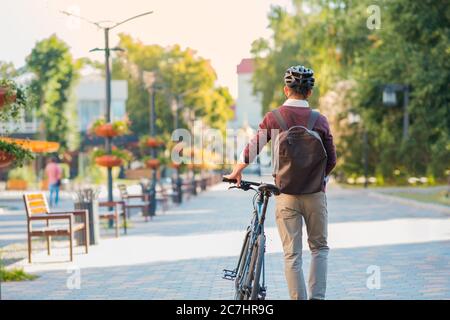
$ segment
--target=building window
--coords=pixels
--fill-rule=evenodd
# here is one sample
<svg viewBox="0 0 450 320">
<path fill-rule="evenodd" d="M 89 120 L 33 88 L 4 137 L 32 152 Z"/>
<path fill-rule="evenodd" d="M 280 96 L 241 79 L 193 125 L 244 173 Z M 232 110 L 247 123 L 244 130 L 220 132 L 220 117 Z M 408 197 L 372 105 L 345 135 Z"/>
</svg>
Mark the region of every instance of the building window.
<svg viewBox="0 0 450 320">
<path fill-rule="evenodd" d="M 124 101 L 122 100 L 113 100 L 111 103 L 111 118 L 113 121 L 116 120 L 120 120 L 124 118 L 125 116 L 126 111 L 126 107 Z"/>
<path fill-rule="evenodd" d="M 80 128 L 80 131 L 87 131 L 94 121 L 103 116 L 101 101 L 97 100 L 80 100 L 78 106 L 78 112 Z"/>
</svg>

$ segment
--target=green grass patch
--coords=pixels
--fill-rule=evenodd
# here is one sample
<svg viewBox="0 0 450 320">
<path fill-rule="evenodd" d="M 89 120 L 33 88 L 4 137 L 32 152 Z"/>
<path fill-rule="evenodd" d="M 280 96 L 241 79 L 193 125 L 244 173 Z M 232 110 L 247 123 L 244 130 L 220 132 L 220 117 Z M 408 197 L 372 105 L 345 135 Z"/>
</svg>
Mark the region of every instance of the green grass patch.
<svg viewBox="0 0 450 320">
<path fill-rule="evenodd" d="M 126 223 L 123 221 L 121 222 L 119 227 L 122 228 L 126 227 L 127 229 L 134 228 L 134 226 L 132 222 L 128 220 L 127 219 Z"/>
<path fill-rule="evenodd" d="M 405 185 L 387 184 L 383 185 L 369 184 L 367 189 L 373 189 L 378 190 L 376 189 L 398 188 L 402 188 L 409 189 L 414 188 L 426 190 L 426 189 L 431 188 L 442 186 L 447 186 L 444 184 L 438 184 L 431 186 L 425 184 L 421 185 Z M 364 189 L 364 185 L 362 184 L 353 184 L 341 183 L 337 183 L 341 188 L 346 189 Z"/>
<path fill-rule="evenodd" d="M 450 206 L 450 197 L 448 197 L 447 198 L 445 190 L 440 192 L 421 193 L 403 192 L 396 192 L 391 195 L 396 196 L 408 199 L 410 199 L 422 202 L 430 203 L 439 204 L 447 206 Z"/>
<path fill-rule="evenodd" d="M 112 230 L 116 227 L 109 227 L 109 222 L 106 220 L 105 220 L 101 222 L 101 228 L 105 230 Z M 126 222 L 126 228 L 129 229 L 134 228 L 134 226 L 132 222 L 128 220 Z M 122 229 L 125 227 L 125 222 L 122 220 L 119 225 L 119 228 Z"/>
<path fill-rule="evenodd" d="M 4 267 L 0 267 L 0 280 L 1 282 L 22 281 L 27 281 L 36 279 L 38 277 L 35 275 L 29 274 L 24 271 L 22 270 L 24 269 L 17 268 L 9 270 L 5 269 Z"/>
</svg>

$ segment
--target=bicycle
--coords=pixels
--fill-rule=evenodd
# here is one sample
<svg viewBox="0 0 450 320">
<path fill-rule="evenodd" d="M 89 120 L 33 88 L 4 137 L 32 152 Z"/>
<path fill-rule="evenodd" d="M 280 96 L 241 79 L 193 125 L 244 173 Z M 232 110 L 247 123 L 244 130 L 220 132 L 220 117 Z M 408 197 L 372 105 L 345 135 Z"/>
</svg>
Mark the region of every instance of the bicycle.
<svg viewBox="0 0 450 320">
<path fill-rule="evenodd" d="M 251 222 L 246 231 L 238 262 L 234 270 L 223 269 L 223 279 L 235 281 L 235 300 L 264 300 L 266 295 L 267 289 L 265 282 L 265 269 L 264 258 L 266 237 L 264 231 L 264 224 L 269 198 L 273 195 L 279 195 L 280 191 L 275 185 L 241 180 L 240 186 L 232 186 L 228 189 L 237 188 L 245 191 L 252 190 L 257 191 L 253 198 L 253 214 Z M 236 183 L 236 179 L 231 179 L 223 178 L 223 182 Z"/>
</svg>

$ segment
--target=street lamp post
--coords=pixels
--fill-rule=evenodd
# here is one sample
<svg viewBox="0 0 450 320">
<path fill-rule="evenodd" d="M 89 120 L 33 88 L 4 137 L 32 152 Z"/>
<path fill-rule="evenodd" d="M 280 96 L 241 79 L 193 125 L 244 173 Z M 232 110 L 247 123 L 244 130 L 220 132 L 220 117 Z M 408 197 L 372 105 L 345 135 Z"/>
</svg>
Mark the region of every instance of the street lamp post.
<svg viewBox="0 0 450 320">
<path fill-rule="evenodd" d="M 408 140 L 409 122 L 409 112 L 408 108 L 409 102 L 409 86 L 402 84 L 388 84 L 384 86 L 383 93 L 383 104 L 387 106 L 396 106 L 397 102 L 396 91 L 403 91 L 403 132 L 402 136 L 403 140 Z"/>
<path fill-rule="evenodd" d="M 368 133 L 363 123 L 360 115 L 356 113 L 350 112 L 348 115 L 348 120 L 351 125 L 354 124 L 362 124 L 362 144 L 363 142 L 362 149 L 362 160 L 363 164 L 364 180 L 364 188 L 368 188 L 369 183 L 368 170 L 368 158 L 369 148 L 368 137 Z"/>
<path fill-rule="evenodd" d="M 177 194 L 176 201 L 177 203 L 181 205 L 183 197 L 182 194 L 182 181 L 180 175 L 180 168 L 178 165 L 176 168 L 176 179 L 175 183 L 176 189 L 176 196 Z M 178 127 L 178 116 L 179 104 L 181 100 L 179 95 L 177 97 L 173 99 L 172 104 L 172 109 L 174 116 L 174 129 L 175 131 Z"/>
<path fill-rule="evenodd" d="M 186 123 L 191 126 L 192 133 L 194 129 L 195 115 L 195 110 L 192 108 L 185 108 L 183 101 L 183 98 L 187 95 L 195 92 L 199 90 L 199 88 L 192 88 L 182 93 L 176 94 L 172 101 L 172 109 L 174 116 L 174 129 L 177 129 L 179 125 L 179 110 L 185 111 L 184 118 Z M 177 203 L 182 203 L 183 199 L 183 192 L 182 187 L 183 179 L 181 178 L 180 169 L 181 168 L 177 167 L 176 172 L 176 178 L 177 200 L 176 198 Z M 191 170 L 193 178 L 191 184 L 192 184 L 193 194 L 196 195 L 196 189 L 195 174 L 194 170 L 193 163 L 191 163 L 192 168 Z M 186 175 L 186 181 L 189 180 L 189 170 Z M 191 153 L 193 148 L 191 143 Z M 192 161 L 192 155 L 191 158 Z"/>
<path fill-rule="evenodd" d="M 155 138 L 156 134 L 156 113 L 155 102 L 156 90 L 160 88 L 155 85 L 156 79 L 156 75 L 154 72 L 144 71 L 143 74 L 143 80 L 147 88 L 149 94 L 150 100 L 150 117 L 149 121 L 150 133 L 151 137 Z M 150 187 L 150 196 L 149 215 L 154 216 L 156 212 L 156 191 L 157 169 L 153 167 L 152 175 L 152 179 Z M 151 155 L 154 160 L 157 156 L 157 152 L 156 147 L 151 147 Z"/>
<path fill-rule="evenodd" d="M 368 188 L 369 181 L 368 180 L 368 147 L 369 149 L 368 140 L 368 135 L 367 131 L 363 125 L 363 157 L 364 177 L 364 188 Z"/>
<path fill-rule="evenodd" d="M 101 49 L 97 48 L 90 50 L 90 52 L 97 51 L 105 51 L 106 94 L 105 119 L 108 123 L 111 121 L 111 82 L 110 59 L 110 51 L 123 51 L 123 49 L 117 47 L 113 48 L 109 48 L 109 31 L 114 28 L 125 23 L 143 16 L 148 15 L 153 13 L 153 11 L 149 11 L 126 19 L 108 26 L 103 26 L 104 22 L 95 22 L 85 18 L 66 11 L 61 12 L 66 15 L 75 17 L 94 25 L 98 28 L 104 30 L 105 47 Z M 107 185 L 108 197 L 108 201 L 111 202 L 113 201 L 113 187 L 112 168 L 108 166 L 108 180 Z M 105 150 L 107 154 L 111 154 L 112 142 L 112 138 L 108 136 L 105 140 Z M 112 220 L 110 220 L 110 225 L 111 227 Z"/>
<path fill-rule="evenodd" d="M 157 168 L 154 168 L 152 172 L 152 178 L 150 194 L 150 201 L 149 212 L 150 216 L 154 216 L 156 212 L 156 186 L 157 172 Z M 155 123 L 156 119 L 155 104 L 155 99 L 156 89 L 154 86 L 150 88 L 151 94 L 151 101 L 150 124 L 150 133 L 152 137 L 155 137 L 156 132 Z M 152 159 L 156 159 L 157 155 L 157 151 L 154 146 L 151 150 Z"/>
<path fill-rule="evenodd" d="M 110 59 L 109 36 L 109 28 L 104 28 L 105 40 L 105 50 L 104 48 L 105 56 L 105 60 L 106 82 L 106 109 L 105 114 L 106 122 L 109 123 L 111 122 L 111 82 Z M 107 184 L 108 202 L 113 202 L 113 188 L 112 167 L 107 167 L 107 176 L 108 182 Z M 105 137 L 105 148 L 107 154 L 111 154 L 112 144 L 112 137 Z M 109 222 L 111 228 L 113 224 L 113 219 L 110 219 Z"/>
<path fill-rule="evenodd" d="M 197 186 L 195 174 L 195 164 L 196 160 L 195 157 L 195 153 L 191 154 L 192 170 L 192 193 L 195 197 L 197 194 Z M 191 128 L 192 136 L 194 140 L 192 145 L 194 148 L 195 144 L 195 137 L 194 132 L 195 128 L 195 111 L 192 107 L 189 113 L 191 125 Z M 195 149 L 193 148 L 192 147 L 191 152 Z"/>
</svg>

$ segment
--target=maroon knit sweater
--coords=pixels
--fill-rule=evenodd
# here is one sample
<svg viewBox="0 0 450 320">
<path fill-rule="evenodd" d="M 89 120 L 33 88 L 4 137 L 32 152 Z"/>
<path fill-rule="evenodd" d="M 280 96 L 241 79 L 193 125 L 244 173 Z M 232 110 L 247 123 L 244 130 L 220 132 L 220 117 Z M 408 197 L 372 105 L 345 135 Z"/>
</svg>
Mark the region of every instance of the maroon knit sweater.
<svg viewBox="0 0 450 320">
<path fill-rule="evenodd" d="M 243 152 L 243 161 L 246 163 L 251 163 L 264 146 L 271 138 L 271 129 L 277 129 L 282 130 L 275 117 L 272 112 L 268 112 L 259 126 L 257 133 L 245 148 Z M 333 139 L 328 122 L 325 116 L 320 115 L 312 129 L 320 135 L 327 154 L 326 176 L 327 174 L 328 176 L 336 164 L 336 153 Z M 311 112 L 311 108 L 282 105 L 284 106 L 279 107 L 280 112 L 288 127 L 297 126 L 301 125 L 306 127 Z M 257 152 L 252 152 L 251 157 L 250 156 L 250 147 Z"/>
</svg>

